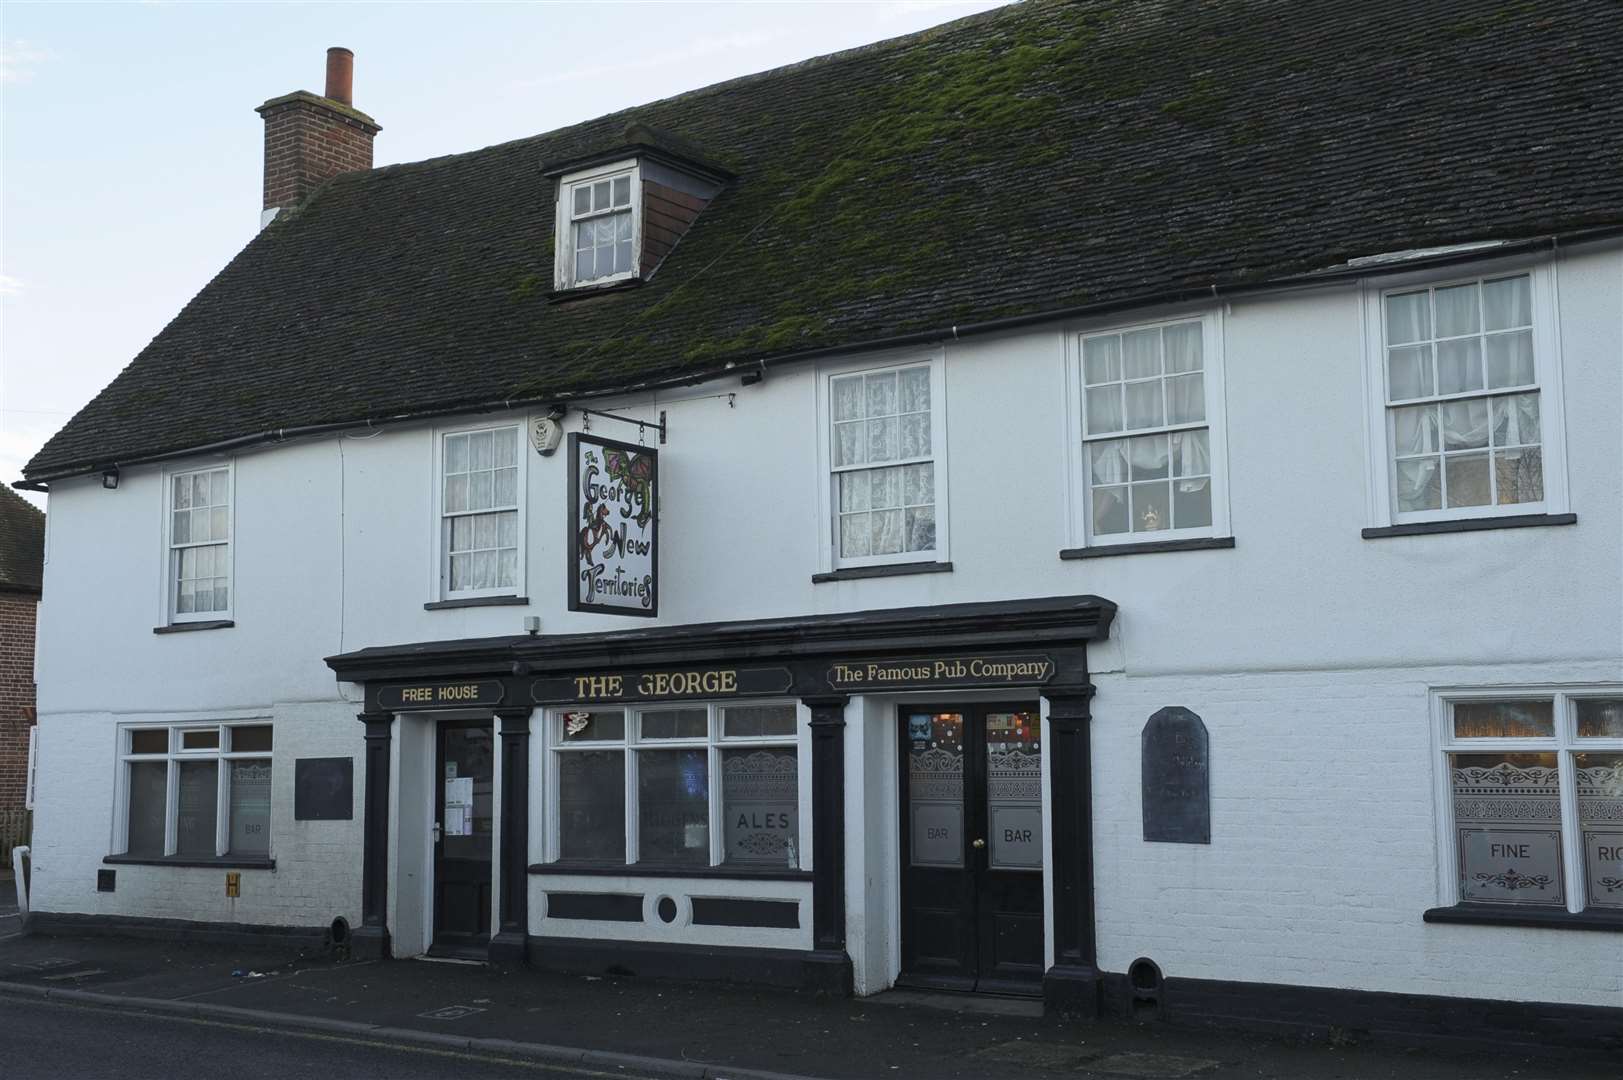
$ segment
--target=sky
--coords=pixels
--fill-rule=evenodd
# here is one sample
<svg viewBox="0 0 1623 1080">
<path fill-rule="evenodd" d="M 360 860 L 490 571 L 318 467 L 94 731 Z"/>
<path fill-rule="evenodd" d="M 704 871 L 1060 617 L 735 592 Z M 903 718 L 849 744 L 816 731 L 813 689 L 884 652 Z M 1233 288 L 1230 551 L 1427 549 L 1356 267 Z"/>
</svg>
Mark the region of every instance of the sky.
<svg viewBox="0 0 1623 1080">
<path fill-rule="evenodd" d="M 465 151 L 545 131 L 726 79 L 910 32 L 998 6 L 999 2 L 920 1 L 791 3 L 581 2 L 533 3 L 37 3 L 3 0 L 0 17 L 0 481 L 9 484 L 39 447 L 106 384 L 256 232 L 261 204 L 262 124 L 253 107 L 297 88 L 322 92 L 326 47 L 342 44 L 355 52 L 354 104 L 382 124 L 374 164 L 383 165 Z"/>
</svg>

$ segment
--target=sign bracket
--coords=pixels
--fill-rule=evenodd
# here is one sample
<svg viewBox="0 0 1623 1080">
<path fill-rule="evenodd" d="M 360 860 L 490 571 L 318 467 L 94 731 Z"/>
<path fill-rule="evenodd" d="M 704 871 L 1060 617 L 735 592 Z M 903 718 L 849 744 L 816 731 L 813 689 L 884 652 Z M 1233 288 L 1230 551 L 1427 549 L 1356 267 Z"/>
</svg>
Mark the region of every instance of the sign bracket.
<svg viewBox="0 0 1623 1080">
<path fill-rule="evenodd" d="M 665 409 L 659 411 L 657 424 L 644 420 L 603 411 L 578 408 L 583 418 L 583 430 L 590 431 L 590 417 L 595 416 L 637 426 L 639 442 L 644 438 L 646 429 L 651 427 L 659 432 L 659 445 L 665 445 L 667 441 L 667 422 Z"/>
</svg>

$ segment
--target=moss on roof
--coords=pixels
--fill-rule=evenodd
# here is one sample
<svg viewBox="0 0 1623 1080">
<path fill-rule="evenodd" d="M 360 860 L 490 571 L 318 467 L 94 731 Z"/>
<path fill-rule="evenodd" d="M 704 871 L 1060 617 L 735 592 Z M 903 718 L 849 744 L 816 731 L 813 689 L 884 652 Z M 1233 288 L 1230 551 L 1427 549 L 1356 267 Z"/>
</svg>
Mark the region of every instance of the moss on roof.
<svg viewBox="0 0 1623 1080">
<path fill-rule="evenodd" d="M 1250 0 L 1194 5 L 1172 0 L 1032 1 L 907 37 L 741 79 L 484 150 L 339 177 L 259 234 L 27 468 L 34 477 L 278 429 L 523 398 L 563 399 L 917 331 L 1318 269 L 1362 254 L 1623 223 L 1623 4 Z M 737 172 L 644 286 L 551 304 L 553 191 L 539 168 L 619 146 L 630 123 L 672 133 Z"/>
</svg>

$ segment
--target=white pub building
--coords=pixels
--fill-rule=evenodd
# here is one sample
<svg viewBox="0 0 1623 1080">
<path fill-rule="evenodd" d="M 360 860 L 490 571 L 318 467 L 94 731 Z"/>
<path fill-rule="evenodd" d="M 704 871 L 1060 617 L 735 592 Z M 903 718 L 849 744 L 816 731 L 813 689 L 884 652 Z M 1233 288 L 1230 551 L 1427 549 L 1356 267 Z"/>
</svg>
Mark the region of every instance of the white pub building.
<svg viewBox="0 0 1623 1080">
<path fill-rule="evenodd" d="M 867 996 L 897 985 L 1043 997 L 1051 1010 L 1616 1046 L 1623 1007 L 1623 9 L 1565 2 L 1483 19 L 1474 1 L 1276 18 L 1272 6 L 1114 10 L 1033 2 L 470 153 L 372 169 L 376 122 L 353 106 L 348 51 L 329 52 L 327 87 L 265 102 L 264 228 L 30 464 L 22 485 L 51 493 L 38 651 L 40 733 L 32 928 L 349 944 L 358 954 L 468 956 L 543 969 L 725 978 Z"/>
</svg>

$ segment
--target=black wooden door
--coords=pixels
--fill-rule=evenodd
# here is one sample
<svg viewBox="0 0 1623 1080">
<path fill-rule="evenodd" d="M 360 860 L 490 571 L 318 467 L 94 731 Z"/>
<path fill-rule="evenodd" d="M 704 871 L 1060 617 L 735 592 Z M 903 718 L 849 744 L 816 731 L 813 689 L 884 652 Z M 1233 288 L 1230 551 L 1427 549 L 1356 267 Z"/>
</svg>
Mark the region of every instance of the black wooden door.
<svg viewBox="0 0 1623 1080">
<path fill-rule="evenodd" d="M 438 733 L 436 819 L 438 825 L 434 864 L 434 943 L 437 948 L 477 947 L 489 942 L 492 899 L 493 823 L 493 728 L 489 721 L 465 722 L 441 722 Z"/>
<path fill-rule="evenodd" d="M 1041 751 L 1038 713 L 1028 706 L 978 706 L 947 709 L 900 709 L 903 984 L 948 989 L 1017 994 L 1039 993 L 1043 961 Z"/>
</svg>

